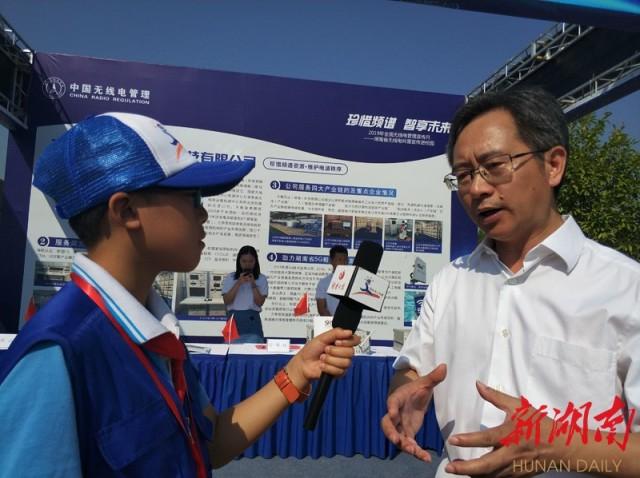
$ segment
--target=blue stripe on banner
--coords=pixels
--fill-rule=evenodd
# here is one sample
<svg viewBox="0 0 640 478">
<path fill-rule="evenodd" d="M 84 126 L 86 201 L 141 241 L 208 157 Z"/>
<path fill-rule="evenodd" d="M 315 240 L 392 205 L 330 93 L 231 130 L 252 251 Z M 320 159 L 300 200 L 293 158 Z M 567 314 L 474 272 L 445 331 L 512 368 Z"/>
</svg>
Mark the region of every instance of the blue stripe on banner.
<svg viewBox="0 0 640 478">
<path fill-rule="evenodd" d="M 327 194 L 337 194 L 350 195 L 365 196 L 386 197 L 393 198 L 397 197 L 397 189 L 372 186 L 365 186 L 361 185 L 357 186 L 324 184 L 316 183 L 293 182 L 287 181 L 271 181 L 270 185 L 272 189 L 277 190 L 297 192 L 307 192 Z"/>
<path fill-rule="evenodd" d="M 405 283 L 404 285 L 404 289 L 407 290 L 414 290 L 418 291 L 422 290 L 423 291 L 427 289 L 428 285 L 426 284 L 417 284 Z"/>
<path fill-rule="evenodd" d="M 221 316 L 198 316 L 182 314 L 176 314 L 176 318 L 182 321 L 219 321 L 226 322 L 227 318 L 225 315 Z"/>
<path fill-rule="evenodd" d="M 37 241 L 38 245 L 41 247 L 47 247 L 70 248 L 76 250 L 87 250 L 83 243 L 79 239 L 73 238 L 45 236 L 40 236 Z"/>
<path fill-rule="evenodd" d="M 181 339 L 186 343 L 225 343 L 224 337 L 220 336 L 182 336 Z M 381 340 L 371 339 L 371 346 L 393 347 L 394 343 L 392 340 Z M 270 338 L 285 339 L 289 339 L 291 344 L 302 344 L 306 343 L 306 338 L 296 337 L 267 337 Z"/>
<path fill-rule="evenodd" d="M 284 253 L 277 252 L 272 252 L 267 254 L 267 260 L 270 262 L 282 262 L 299 263 L 320 264 L 324 265 L 329 263 L 329 259 L 326 254 L 320 255 L 306 254 Z"/>
</svg>

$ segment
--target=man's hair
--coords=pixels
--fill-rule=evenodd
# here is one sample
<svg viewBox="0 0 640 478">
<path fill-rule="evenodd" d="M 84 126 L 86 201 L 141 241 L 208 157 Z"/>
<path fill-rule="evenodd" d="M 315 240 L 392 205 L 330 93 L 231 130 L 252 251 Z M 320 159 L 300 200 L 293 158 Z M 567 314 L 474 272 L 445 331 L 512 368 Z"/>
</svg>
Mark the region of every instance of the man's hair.
<svg viewBox="0 0 640 478">
<path fill-rule="evenodd" d="M 346 248 L 345 247 L 340 245 L 336 245 L 331 248 L 329 252 L 330 259 L 334 258 L 336 254 L 344 254 L 348 256 L 348 252 Z"/>
<path fill-rule="evenodd" d="M 472 98 L 458 110 L 452 122 L 447 150 L 447 157 L 450 165 L 453 164 L 453 151 L 459 136 L 464 128 L 479 116 L 490 111 L 501 109 L 510 113 L 514 120 L 520 138 L 532 151 L 545 150 L 557 145 L 561 145 L 567 150 L 567 159 L 569 155 L 569 136 L 567 120 L 558 102 L 553 95 L 540 87 L 527 87 L 487 93 Z M 556 196 L 562 183 L 553 190 Z"/>
<path fill-rule="evenodd" d="M 90 248 L 97 244 L 104 236 L 104 230 L 105 226 L 103 221 L 108 208 L 108 203 L 102 203 L 78 214 L 69 219 L 69 224 L 80 240 L 84 243 L 85 247 Z"/>
</svg>

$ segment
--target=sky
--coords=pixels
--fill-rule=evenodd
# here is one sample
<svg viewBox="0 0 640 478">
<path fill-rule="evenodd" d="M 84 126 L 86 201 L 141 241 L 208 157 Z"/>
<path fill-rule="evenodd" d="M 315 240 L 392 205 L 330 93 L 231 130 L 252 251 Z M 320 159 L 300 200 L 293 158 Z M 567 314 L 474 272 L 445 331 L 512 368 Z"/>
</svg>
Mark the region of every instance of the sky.
<svg viewBox="0 0 640 478">
<path fill-rule="evenodd" d="M 219 70 L 453 94 L 466 94 L 553 26 L 552 22 L 474 12 L 388 0 L 135 0 L 56 0 L 0 0 L 0 12 L 32 49 L 39 51 Z M 611 112 L 613 123 L 622 127 L 636 140 L 640 140 L 640 91 L 602 109 Z M 0 133 L 0 151 L 5 151 L 6 131 Z M 0 160 L 0 177 L 4 177 L 4 164 Z"/>
</svg>

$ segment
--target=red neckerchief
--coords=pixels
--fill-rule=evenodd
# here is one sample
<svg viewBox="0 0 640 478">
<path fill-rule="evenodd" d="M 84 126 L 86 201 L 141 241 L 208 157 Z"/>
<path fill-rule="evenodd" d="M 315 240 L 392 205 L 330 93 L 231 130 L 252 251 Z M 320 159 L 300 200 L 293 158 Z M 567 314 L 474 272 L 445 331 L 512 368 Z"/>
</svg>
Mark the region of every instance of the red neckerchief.
<svg viewBox="0 0 640 478">
<path fill-rule="evenodd" d="M 102 311 L 143 366 L 156 386 L 187 438 L 192 456 L 196 464 L 198 478 L 207 478 L 204 462 L 198 442 L 195 438 L 197 432 L 192 415 L 190 401 L 187 400 L 188 424 L 185 425 L 182 415 L 179 410 L 179 406 L 173 398 L 158 376 L 149 359 L 138 345 L 134 343 L 126 332 L 113 316 L 107 307 L 101 294 L 90 284 L 86 280 L 75 273 L 71 273 L 71 279 Z M 187 398 L 188 400 L 186 381 L 184 374 L 183 365 L 186 355 L 184 346 L 172 333 L 168 332 L 150 340 L 143 344 L 145 348 L 153 352 L 169 358 L 171 363 L 172 378 L 176 393 L 182 403 Z"/>
</svg>

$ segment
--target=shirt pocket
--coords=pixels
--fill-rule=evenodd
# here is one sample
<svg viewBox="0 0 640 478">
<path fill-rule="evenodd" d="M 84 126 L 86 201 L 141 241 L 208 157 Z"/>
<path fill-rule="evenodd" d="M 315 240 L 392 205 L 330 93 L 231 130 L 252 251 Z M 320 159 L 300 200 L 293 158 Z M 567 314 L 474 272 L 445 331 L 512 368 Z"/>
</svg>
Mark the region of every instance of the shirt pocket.
<svg viewBox="0 0 640 478">
<path fill-rule="evenodd" d="M 591 402 L 590 418 L 610 407 L 615 393 L 616 370 L 615 365 L 615 353 L 606 349 L 592 348 L 542 336 L 537 336 L 531 359 L 525 397 L 536 407 L 546 405 L 550 418 L 554 418 L 556 407 L 561 415 L 567 408 L 570 400 L 576 408 Z"/>
<path fill-rule="evenodd" d="M 181 450 L 180 442 L 184 440 L 182 433 L 174 417 L 170 412 L 164 400 L 152 401 L 147 407 L 139 409 L 120 420 L 110 424 L 99 431 L 97 435 L 98 445 L 104 459 L 113 470 L 122 470 L 126 467 L 131 466 L 139 472 L 163 469 L 168 472 L 165 476 L 180 476 L 177 466 L 180 460 L 170 456 L 173 450 Z M 159 450 L 163 453 L 153 453 L 153 450 Z M 150 474 L 145 476 L 154 476 Z"/>
</svg>

